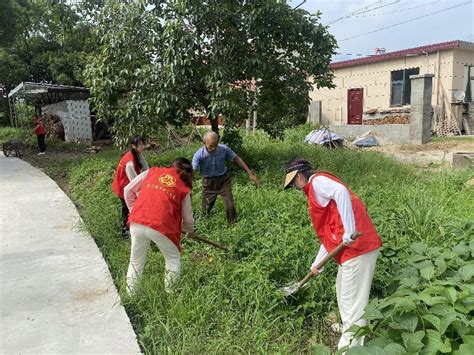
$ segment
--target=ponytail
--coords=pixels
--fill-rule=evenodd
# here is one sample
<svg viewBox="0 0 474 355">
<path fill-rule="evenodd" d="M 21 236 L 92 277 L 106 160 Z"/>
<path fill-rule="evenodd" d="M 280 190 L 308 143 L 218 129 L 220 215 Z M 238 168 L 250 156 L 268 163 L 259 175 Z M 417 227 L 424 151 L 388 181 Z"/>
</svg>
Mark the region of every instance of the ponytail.
<svg viewBox="0 0 474 355">
<path fill-rule="evenodd" d="M 184 158 L 181 157 L 174 160 L 172 164 L 172 167 L 174 167 L 179 175 L 181 180 L 184 182 L 187 187 L 192 188 L 193 174 L 192 164 L 188 159 Z"/>
<path fill-rule="evenodd" d="M 132 146 L 130 149 L 134 159 L 134 162 L 140 171 L 143 167 L 143 165 L 138 153 L 136 149 Z M 131 140 L 130 144 L 136 146 L 140 143 L 143 143 L 144 145 L 145 141 L 144 138 L 141 136 L 137 136 Z"/>
</svg>

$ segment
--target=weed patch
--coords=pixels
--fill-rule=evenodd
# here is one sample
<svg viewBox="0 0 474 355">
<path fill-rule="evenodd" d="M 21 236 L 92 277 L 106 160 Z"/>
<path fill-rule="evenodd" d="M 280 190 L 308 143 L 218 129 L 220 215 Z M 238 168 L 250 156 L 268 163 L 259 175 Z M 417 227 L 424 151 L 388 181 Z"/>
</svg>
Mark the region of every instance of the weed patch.
<svg viewBox="0 0 474 355">
<path fill-rule="evenodd" d="M 288 159 L 298 156 L 306 158 L 319 169 L 332 171 L 350 186 L 364 201 L 384 243 L 373 283 L 372 297 L 381 300 L 400 289 L 400 275 L 406 275 L 404 268 L 413 263 L 412 249 L 421 242 L 429 249 L 449 250 L 462 240 L 473 237 L 472 231 L 464 232 L 463 226 L 474 217 L 472 206 L 474 189 L 463 184 L 474 176 L 472 171 L 453 172 L 448 170 L 435 173 L 420 171 L 411 166 L 398 163 L 376 152 L 361 152 L 344 149 L 330 150 L 301 143 L 305 132 L 297 129 L 288 132 L 286 140 L 274 140 L 262 132 L 244 137 L 244 158 L 264 184 L 259 188 L 254 187 L 241 169 L 230 164 L 234 194 L 239 221 L 235 226 L 227 226 L 222 202 L 219 198 L 210 218 L 202 219 L 199 214 L 201 181 L 196 178 L 193 190 L 193 203 L 198 231 L 213 240 L 231 246 L 233 252 L 229 255 L 194 241 L 183 241 L 182 276 L 178 291 L 172 296 L 167 296 L 163 289 L 163 258 L 159 252 L 150 249 L 142 281 L 135 297 L 126 296 L 124 281 L 129 259 L 130 243 L 117 238 L 120 230 L 119 201 L 110 188 L 120 152 L 107 151 L 62 165 L 70 187 L 70 194 L 77 205 L 86 226 L 104 255 L 136 332 L 142 349 L 147 353 L 277 353 L 325 351 L 333 348 L 338 336 L 330 328 L 330 314 L 337 313 L 335 290 L 336 267 L 333 263 L 304 290 L 289 298 L 284 298 L 278 291 L 278 287 L 300 278 L 307 273 L 319 246 L 309 219 L 304 195 L 297 191 L 283 191 L 283 168 Z M 167 165 L 178 156 L 191 157 L 200 144 L 196 143 L 185 148 L 156 153 L 145 153 L 150 165 Z M 405 348 L 407 344 L 417 344 L 417 339 L 400 334 L 399 338 L 390 340 Z M 420 274 L 418 278 L 427 284 L 433 281 Z M 446 274 L 436 274 L 437 280 L 446 280 Z M 452 284 L 457 294 L 465 291 Z M 427 270 L 422 272 L 428 277 L 431 269 L 426 266 Z M 458 338 L 451 348 L 460 347 Z M 48 171 L 58 171 L 59 165 Z"/>
</svg>

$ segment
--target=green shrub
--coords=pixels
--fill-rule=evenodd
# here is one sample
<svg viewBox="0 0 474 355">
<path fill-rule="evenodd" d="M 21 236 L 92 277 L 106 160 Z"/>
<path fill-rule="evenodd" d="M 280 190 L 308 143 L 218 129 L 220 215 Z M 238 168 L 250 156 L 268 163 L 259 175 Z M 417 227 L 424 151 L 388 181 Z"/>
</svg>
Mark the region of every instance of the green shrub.
<svg viewBox="0 0 474 355">
<path fill-rule="evenodd" d="M 31 126 L 31 128 L 22 128 L 4 127 L 0 127 L 0 143 L 13 139 L 20 139 L 25 143 L 31 145 L 36 145 L 36 137 L 34 133 L 34 126 Z"/>
<path fill-rule="evenodd" d="M 466 225 L 458 236 L 460 240 L 451 250 L 439 247 L 428 247 L 422 243 L 414 243 L 411 247 L 411 255 L 404 261 L 405 265 L 395 277 L 399 285 L 396 291 L 388 297 L 372 300 L 366 309 L 364 317 L 369 323 L 363 327 L 354 327 L 357 331 L 356 335 L 369 335 L 372 339 L 363 351 L 381 352 L 388 345 L 397 343 L 404 353 L 417 353 L 430 354 L 443 353 L 470 354 L 474 352 L 474 266 L 474 222 Z M 357 354 L 359 350 L 353 349 L 346 354 Z"/>
</svg>

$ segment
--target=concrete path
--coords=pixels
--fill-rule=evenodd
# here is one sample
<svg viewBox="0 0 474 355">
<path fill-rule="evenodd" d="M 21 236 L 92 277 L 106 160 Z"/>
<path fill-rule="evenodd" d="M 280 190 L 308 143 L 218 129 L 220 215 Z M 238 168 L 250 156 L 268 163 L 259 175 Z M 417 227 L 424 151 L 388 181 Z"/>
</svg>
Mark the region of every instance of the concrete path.
<svg viewBox="0 0 474 355">
<path fill-rule="evenodd" d="M 134 332 L 120 300 L 105 262 L 95 243 L 88 234 L 79 230 L 80 218 L 75 206 L 59 187 L 46 175 L 22 160 L 15 158 L 5 158 L 0 152 L 0 350 L 0 354 L 51 353 L 107 353 L 111 354 L 140 352 Z"/>
</svg>

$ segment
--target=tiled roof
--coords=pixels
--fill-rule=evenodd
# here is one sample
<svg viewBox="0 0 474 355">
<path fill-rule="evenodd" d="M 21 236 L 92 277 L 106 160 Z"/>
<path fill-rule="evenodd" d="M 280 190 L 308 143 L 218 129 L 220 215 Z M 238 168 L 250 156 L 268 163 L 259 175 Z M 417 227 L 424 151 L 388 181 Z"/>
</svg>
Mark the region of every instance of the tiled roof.
<svg viewBox="0 0 474 355">
<path fill-rule="evenodd" d="M 470 42 L 455 40 L 456 41 L 445 42 L 412 48 L 391 52 L 383 54 L 348 60 L 336 62 L 334 62 L 329 66 L 333 69 L 337 69 L 363 64 L 371 63 L 380 62 L 401 57 L 417 55 L 419 54 L 435 52 L 445 50 L 457 48 L 465 48 L 469 49 L 474 50 L 474 43 Z"/>
</svg>

